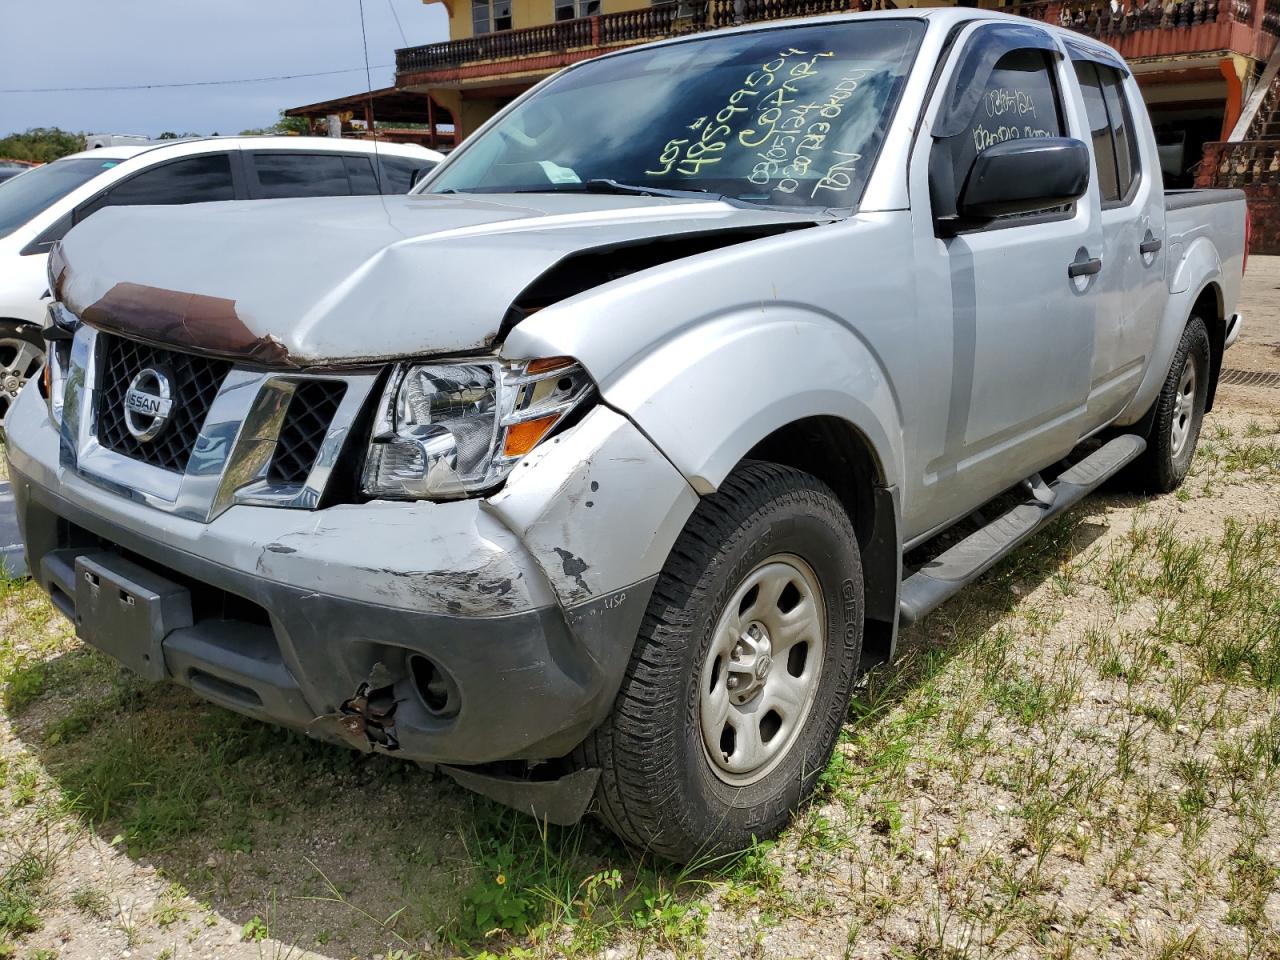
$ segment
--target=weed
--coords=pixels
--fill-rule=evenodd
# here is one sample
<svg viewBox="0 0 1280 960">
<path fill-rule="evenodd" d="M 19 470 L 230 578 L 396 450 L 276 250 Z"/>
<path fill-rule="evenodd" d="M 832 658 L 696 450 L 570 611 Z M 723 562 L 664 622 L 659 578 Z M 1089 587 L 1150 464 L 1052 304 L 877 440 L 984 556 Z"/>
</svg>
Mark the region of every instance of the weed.
<svg viewBox="0 0 1280 960">
<path fill-rule="evenodd" d="M 42 924 L 39 914 L 39 907 L 50 872 L 49 864 L 31 852 L 24 852 L 0 870 L 0 941 L 38 930 Z"/>
<path fill-rule="evenodd" d="M 247 921 L 242 928 L 240 938 L 242 942 L 261 942 L 267 939 L 269 935 L 267 922 L 257 915 Z"/>
<path fill-rule="evenodd" d="M 70 897 L 70 901 L 75 909 L 96 920 L 102 921 L 108 919 L 111 914 L 111 904 L 109 899 L 103 891 L 93 886 L 81 886 L 73 890 Z"/>
</svg>

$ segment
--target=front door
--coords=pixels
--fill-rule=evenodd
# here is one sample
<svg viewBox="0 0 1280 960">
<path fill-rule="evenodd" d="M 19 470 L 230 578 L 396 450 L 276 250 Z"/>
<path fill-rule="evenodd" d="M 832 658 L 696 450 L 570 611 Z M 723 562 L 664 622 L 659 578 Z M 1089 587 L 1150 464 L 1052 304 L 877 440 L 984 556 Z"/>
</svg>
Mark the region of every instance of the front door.
<svg viewBox="0 0 1280 960">
<path fill-rule="evenodd" d="M 936 222 L 950 189 L 958 192 L 977 153 L 989 145 L 1017 137 L 1088 135 L 1075 101 L 1062 95 L 1070 70 L 1059 45 L 1047 32 L 1031 26 L 990 23 L 972 27 L 960 45 L 950 80 L 941 84 L 929 137 L 922 137 L 912 163 L 913 197 L 928 197 L 933 209 L 915 218 L 918 253 L 943 269 L 921 272 L 919 304 L 935 304 L 947 323 L 933 332 L 950 352 L 949 387 L 940 393 L 937 422 L 921 426 L 923 476 L 908 519 L 909 531 L 919 533 L 955 518 L 1067 454 L 1081 436 L 1091 379 L 1098 273 L 1069 275 L 1069 266 L 1102 257 L 1102 233 L 1096 187 L 1071 206 L 997 219 L 985 227 L 951 235 Z M 921 146 L 929 154 L 927 183 L 920 183 Z"/>
</svg>

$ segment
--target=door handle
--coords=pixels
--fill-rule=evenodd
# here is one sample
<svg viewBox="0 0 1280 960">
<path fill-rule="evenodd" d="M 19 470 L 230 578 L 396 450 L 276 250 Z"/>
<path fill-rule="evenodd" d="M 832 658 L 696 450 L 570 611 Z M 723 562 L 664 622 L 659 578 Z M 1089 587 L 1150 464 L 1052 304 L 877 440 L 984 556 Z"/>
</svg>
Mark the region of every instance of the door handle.
<svg viewBox="0 0 1280 960">
<path fill-rule="evenodd" d="M 1145 255 L 1154 254 L 1160 250 L 1162 246 L 1162 240 L 1152 236 L 1148 233 L 1147 238 L 1142 241 L 1139 246 L 1140 254 Z"/>
<path fill-rule="evenodd" d="M 1091 276 L 1100 272 L 1102 268 L 1102 259 L 1097 257 L 1079 260 L 1068 265 L 1068 277 L 1072 279 L 1084 276 Z"/>
</svg>

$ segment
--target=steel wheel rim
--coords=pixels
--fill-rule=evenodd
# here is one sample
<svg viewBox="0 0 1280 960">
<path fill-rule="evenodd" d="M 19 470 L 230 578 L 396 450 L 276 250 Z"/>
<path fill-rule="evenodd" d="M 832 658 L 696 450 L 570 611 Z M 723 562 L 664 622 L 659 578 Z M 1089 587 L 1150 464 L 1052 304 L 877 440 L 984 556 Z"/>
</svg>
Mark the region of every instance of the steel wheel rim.
<svg viewBox="0 0 1280 960">
<path fill-rule="evenodd" d="M 1197 381 L 1194 359 L 1189 355 L 1186 359 L 1175 395 L 1171 428 L 1171 439 L 1172 453 L 1174 457 L 1179 456 L 1186 445 L 1192 429 Z"/>
<path fill-rule="evenodd" d="M 699 677 L 699 724 L 708 765 L 720 780 L 736 786 L 750 785 L 768 775 L 788 754 L 812 709 L 821 677 L 826 628 L 825 606 L 817 576 L 807 562 L 792 554 L 776 554 L 759 563 L 738 585 L 718 620 Z"/>
<path fill-rule="evenodd" d="M 15 337 L 0 337 L 0 419 L 4 418 L 24 385 L 33 377 L 38 375 L 43 365 L 44 354 L 39 347 L 23 339 Z"/>
</svg>

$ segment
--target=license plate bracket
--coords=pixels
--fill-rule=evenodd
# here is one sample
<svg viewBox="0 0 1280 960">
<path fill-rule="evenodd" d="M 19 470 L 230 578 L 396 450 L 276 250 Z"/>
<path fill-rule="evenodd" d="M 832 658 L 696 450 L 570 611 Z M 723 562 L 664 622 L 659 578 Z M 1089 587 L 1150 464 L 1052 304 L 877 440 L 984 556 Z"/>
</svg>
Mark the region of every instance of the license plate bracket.
<svg viewBox="0 0 1280 960">
<path fill-rule="evenodd" d="M 188 589 L 117 555 L 105 552 L 81 555 L 75 561 L 75 620 L 77 636 L 148 680 L 159 681 L 167 677 L 163 653 L 163 640 L 172 630 L 192 626 L 191 600 Z"/>
</svg>

